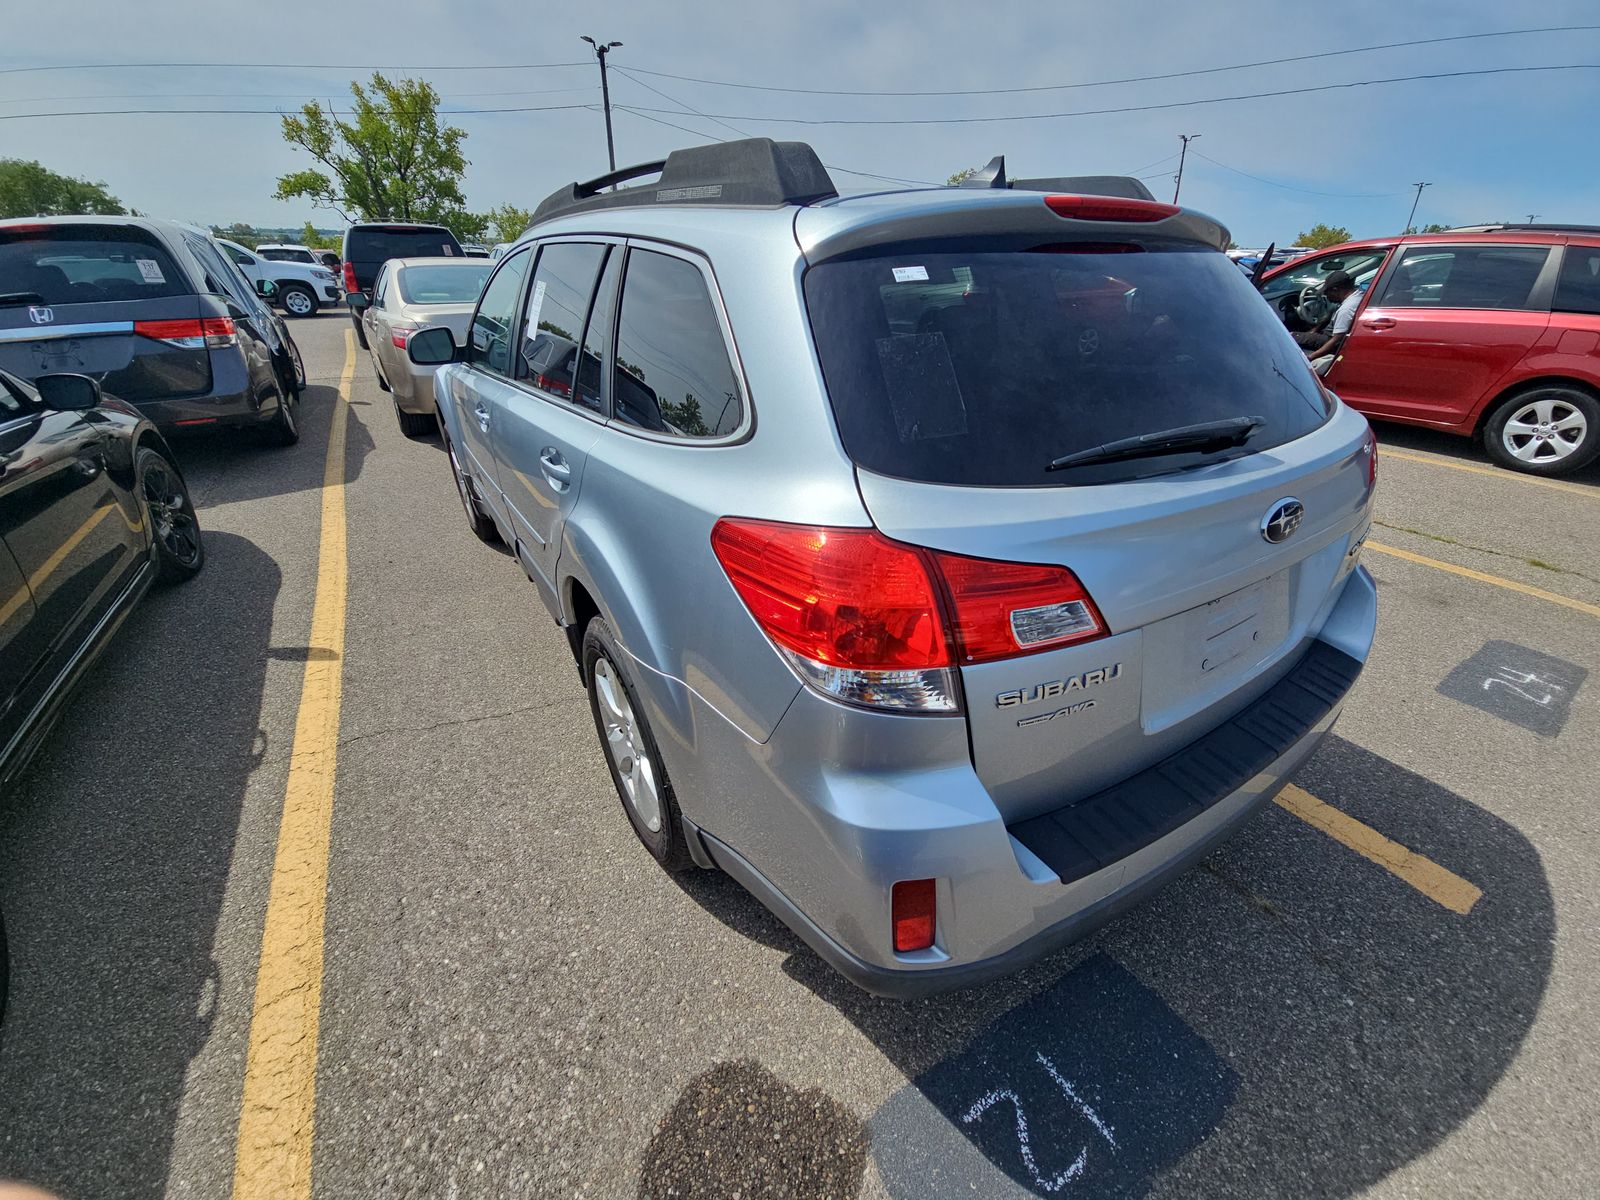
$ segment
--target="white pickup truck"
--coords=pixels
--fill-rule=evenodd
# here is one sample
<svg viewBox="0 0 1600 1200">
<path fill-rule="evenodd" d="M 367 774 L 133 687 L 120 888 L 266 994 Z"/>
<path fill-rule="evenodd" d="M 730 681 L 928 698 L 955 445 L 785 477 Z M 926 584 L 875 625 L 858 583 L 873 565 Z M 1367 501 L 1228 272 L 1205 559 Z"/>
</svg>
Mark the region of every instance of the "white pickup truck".
<svg viewBox="0 0 1600 1200">
<path fill-rule="evenodd" d="M 334 272 L 324 267 L 301 262 L 269 260 L 232 241 L 218 238 L 217 242 L 234 260 L 253 284 L 265 278 L 277 284 L 277 300 L 288 316 L 305 317 L 314 315 L 323 303 L 338 304 L 343 298 L 343 291 Z"/>
</svg>

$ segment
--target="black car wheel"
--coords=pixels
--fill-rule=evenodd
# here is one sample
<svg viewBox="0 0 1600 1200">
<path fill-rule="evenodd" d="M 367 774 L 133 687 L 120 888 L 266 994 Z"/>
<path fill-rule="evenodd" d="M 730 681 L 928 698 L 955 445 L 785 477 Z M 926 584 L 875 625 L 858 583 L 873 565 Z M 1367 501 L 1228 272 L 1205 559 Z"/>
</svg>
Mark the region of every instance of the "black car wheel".
<svg viewBox="0 0 1600 1200">
<path fill-rule="evenodd" d="M 299 440 L 298 417 L 298 394 L 292 390 L 287 391 L 280 385 L 275 385 L 278 403 L 274 417 L 261 428 L 260 438 L 268 445 L 281 446 L 291 446 Z"/>
<path fill-rule="evenodd" d="M 150 525 L 158 582 L 169 584 L 184 581 L 199 573 L 204 563 L 204 550 L 201 532 L 191 499 L 177 469 L 157 449 L 147 446 L 139 449 L 135 461 L 138 491 Z"/>
<path fill-rule="evenodd" d="M 286 337 L 285 339 L 294 374 L 294 390 L 298 393 L 304 390 L 307 385 L 307 381 L 303 359 L 297 345 L 292 338 Z"/>
<path fill-rule="evenodd" d="M 590 620 L 583 642 L 583 664 L 593 718 L 617 793 L 635 833 L 663 869 L 677 873 L 692 864 L 682 826 L 682 818 L 658 748 L 636 694 L 620 663 L 626 660 L 603 617 Z"/>
<path fill-rule="evenodd" d="M 486 544 L 499 545 L 502 541 L 496 524 L 483 510 L 471 478 L 464 470 L 452 441 L 441 425 L 448 457 L 457 490 L 473 534 Z"/>
<path fill-rule="evenodd" d="M 360 316 L 352 312 L 352 324 L 358 344 L 363 349 L 368 349 L 369 345 Z"/>
<path fill-rule="evenodd" d="M 405 411 L 395 402 L 395 410 L 399 426 L 403 434 L 409 438 L 419 438 L 433 433 L 438 423 L 432 414 L 418 414 Z"/>
<path fill-rule="evenodd" d="M 320 307 L 319 302 L 313 291 L 304 285 L 293 283 L 286 283 L 280 287 L 279 297 L 280 303 L 287 314 L 294 317 L 310 317 L 315 315 Z"/>
</svg>

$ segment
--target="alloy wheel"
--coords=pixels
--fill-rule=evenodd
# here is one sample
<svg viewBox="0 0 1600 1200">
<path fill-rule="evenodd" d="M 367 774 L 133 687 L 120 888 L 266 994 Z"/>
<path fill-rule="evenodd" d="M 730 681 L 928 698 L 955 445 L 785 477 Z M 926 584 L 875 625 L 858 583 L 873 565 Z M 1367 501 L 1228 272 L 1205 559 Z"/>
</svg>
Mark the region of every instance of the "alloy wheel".
<svg viewBox="0 0 1600 1200">
<path fill-rule="evenodd" d="M 653 834 L 662 829 L 662 804 L 653 761 L 644 740 L 642 730 L 621 681 L 609 660 L 603 656 L 595 660 L 592 670 L 594 687 L 599 703 L 607 754 L 619 780 L 626 800 L 639 822 Z"/>
<path fill-rule="evenodd" d="M 1519 461 L 1542 465 L 1564 460 L 1585 444 L 1588 436 L 1588 422 L 1583 412 L 1571 403 L 1556 397 L 1532 398 L 1512 413 L 1503 428 L 1501 435 L 1504 448 Z"/>
<path fill-rule="evenodd" d="M 155 536 L 174 559 L 187 566 L 197 561 L 200 554 L 200 537 L 197 523 L 178 478 L 166 463 L 158 460 L 145 471 L 142 493 L 149 512 Z"/>
</svg>

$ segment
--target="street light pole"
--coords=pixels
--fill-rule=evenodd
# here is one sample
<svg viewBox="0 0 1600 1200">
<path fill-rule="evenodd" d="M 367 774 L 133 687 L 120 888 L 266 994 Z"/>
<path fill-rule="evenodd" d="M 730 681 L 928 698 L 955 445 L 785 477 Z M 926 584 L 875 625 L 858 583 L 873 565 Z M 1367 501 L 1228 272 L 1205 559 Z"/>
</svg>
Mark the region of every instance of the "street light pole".
<svg viewBox="0 0 1600 1200">
<path fill-rule="evenodd" d="M 1416 189 L 1416 193 L 1414 197 L 1413 205 L 1405 226 L 1405 231 L 1410 231 L 1412 226 L 1422 191 L 1426 186 L 1431 186 L 1431 183 L 1425 182 L 1418 182 L 1414 184 Z"/>
<path fill-rule="evenodd" d="M 1176 177 L 1173 203 L 1177 204 L 1181 186 L 1188 144 L 1193 140 L 1203 135 L 1197 134 L 1180 134 L 1182 145 L 1180 153 L 1180 162 Z"/>
<path fill-rule="evenodd" d="M 600 70 L 609 167 L 611 172 L 615 172 L 616 164 L 607 74 L 607 55 L 611 49 L 621 47 L 623 43 L 615 41 L 603 44 L 588 36 L 581 36 L 581 40 L 590 44 L 598 59 Z"/>
</svg>

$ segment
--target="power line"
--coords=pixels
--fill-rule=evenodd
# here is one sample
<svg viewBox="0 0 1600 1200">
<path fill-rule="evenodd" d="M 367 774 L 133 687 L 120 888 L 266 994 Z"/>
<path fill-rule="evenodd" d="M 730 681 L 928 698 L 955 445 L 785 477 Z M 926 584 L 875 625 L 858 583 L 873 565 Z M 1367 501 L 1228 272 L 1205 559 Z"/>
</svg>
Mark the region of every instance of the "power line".
<svg viewBox="0 0 1600 1200">
<path fill-rule="evenodd" d="M 812 89 L 732 82 L 633 68 L 637 72 L 657 77 L 737 89 L 812 95 L 914 97 L 1016 94 L 1160 81 L 1365 53 L 1381 50 L 1455 42 L 1560 32 L 1579 32 L 1600 30 L 1600 25 L 1572 25 L 1496 31 L 1411 40 L 1162 74 L 1104 80 L 1010 88 L 918 91 Z"/>
<path fill-rule="evenodd" d="M 1142 177 L 1141 173 L 1155 167 L 1161 166 L 1179 156 L 1176 152 L 1154 161 L 1120 173 L 1124 175 Z"/>
<path fill-rule="evenodd" d="M 142 115 L 267 115 L 281 117 L 294 115 L 277 109 L 255 109 L 197 108 L 169 109 L 131 109 L 79 110 L 59 112 L 0 114 L 0 121 L 62 117 Z M 439 110 L 439 116 L 454 116 L 562 111 L 595 108 L 592 104 L 568 104 L 561 105 Z M 323 109 L 328 116 L 354 116 L 354 111 Z"/>
<path fill-rule="evenodd" d="M 231 63 L 205 61 L 159 63 L 137 62 L 59 64 L 0 69 L 0 75 L 62 71 L 128 69 L 254 69 L 332 71 L 354 70 L 403 71 L 460 71 L 548 69 L 589 66 L 588 61 L 566 62 L 468 65 L 464 64 L 419 65 L 357 64 L 342 63 L 328 64 L 240 62 Z"/>
<path fill-rule="evenodd" d="M 1485 68 L 1359 80 L 1330 84 L 1144 105 L 1131 105 L 1090 110 L 969 117 L 876 119 L 872 118 L 815 118 L 771 117 L 748 114 L 705 113 L 707 119 L 730 119 L 753 122 L 813 126 L 839 125 L 854 126 L 914 126 L 980 124 L 1041 120 L 1165 110 L 1265 98 L 1274 98 L 1389 84 L 1491 75 L 1583 70 L 1600 70 L 1600 64 L 1554 64 L 1538 66 Z M 677 110 L 641 109 L 635 111 L 672 112 Z"/>
<path fill-rule="evenodd" d="M 1383 193 L 1348 193 L 1330 192 L 1304 188 L 1259 176 L 1236 168 L 1213 158 L 1196 150 L 1195 154 L 1209 162 L 1231 172 L 1262 183 L 1287 190 L 1320 196 L 1338 198 L 1377 198 L 1390 197 L 1400 194 L 1395 192 Z"/>
<path fill-rule="evenodd" d="M 89 100 L 272 99 L 299 100 L 304 98 L 305 91 L 273 93 L 245 92 L 213 93 L 141 93 L 61 95 L 30 97 L 0 97 L 0 104 L 31 104 Z M 593 84 L 579 87 L 485 92 L 463 92 L 440 96 L 441 104 L 461 99 L 545 95 L 594 91 Z"/>
</svg>

